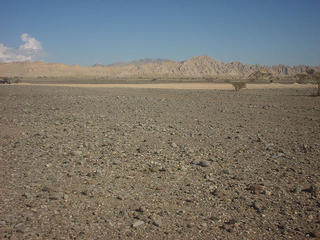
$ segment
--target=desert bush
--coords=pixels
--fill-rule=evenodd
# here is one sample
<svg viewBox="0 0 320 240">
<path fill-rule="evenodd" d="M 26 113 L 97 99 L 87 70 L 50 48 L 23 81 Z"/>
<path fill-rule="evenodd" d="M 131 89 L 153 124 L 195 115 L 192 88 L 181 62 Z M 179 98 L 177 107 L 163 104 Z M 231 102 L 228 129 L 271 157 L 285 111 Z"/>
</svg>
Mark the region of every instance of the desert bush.
<svg viewBox="0 0 320 240">
<path fill-rule="evenodd" d="M 307 68 L 306 71 L 307 74 L 312 75 L 315 73 L 315 70 L 311 68 Z"/>
<path fill-rule="evenodd" d="M 316 71 L 312 68 L 307 68 L 305 72 L 303 73 L 299 73 L 295 75 L 296 81 L 297 83 L 302 84 L 309 82 L 311 82 L 317 85 L 317 90 L 315 94 L 313 95 L 318 96 L 320 96 L 320 72 L 318 71 Z"/>
<path fill-rule="evenodd" d="M 10 80 L 11 83 L 20 83 L 21 82 L 21 78 L 19 77 L 11 77 Z"/>
<path fill-rule="evenodd" d="M 246 82 L 231 82 L 231 83 L 235 89 L 235 91 L 238 91 L 244 88 L 246 88 Z"/>
<path fill-rule="evenodd" d="M 299 73 L 295 75 L 296 82 L 295 80 L 295 82 L 299 84 L 303 84 L 306 83 L 308 79 L 308 75 L 304 73 Z"/>
<path fill-rule="evenodd" d="M 21 78 L 19 77 L 0 77 L 0 83 L 4 84 L 19 83 L 21 82 Z"/>
<path fill-rule="evenodd" d="M 0 77 L 0 83 L 3 84 L 10 84 L 11 82 L 9 78 L 7 77 Z"/>
<path fill-rule="evenodd" d="M 318 96 L 320 96 L 320 72 L 314 72 L 313 75 L 313 79 L 317 86 L 317 91 L 315 95 Z"/>
</svg>

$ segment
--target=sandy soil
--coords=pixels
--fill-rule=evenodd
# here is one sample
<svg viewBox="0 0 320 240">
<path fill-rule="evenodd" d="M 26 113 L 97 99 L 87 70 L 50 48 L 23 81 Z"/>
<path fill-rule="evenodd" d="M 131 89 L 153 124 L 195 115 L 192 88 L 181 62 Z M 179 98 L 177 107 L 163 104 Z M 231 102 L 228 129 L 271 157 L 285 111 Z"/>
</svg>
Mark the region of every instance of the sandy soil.
<svg viewBox="0 0 320 240">
<path fill-rule="evenodd" d="M 246 89 L 239 91 L 202 90 L 104 88 L 96 86 L 92 88 L 22 85 L 0 85 L 0 239 L 200 239 L 318 239 L 320 229 L 320 97 L 310 97 L 314 89 L 302 88 Z M 227 85 L 192 85 L 183 86 L 222 87 Z M 169 87 L 182 85 L 164 85 Z"/>
<path fill-rule="evenodd" d="M 230 90 L 234 89 L 231 84 L 217 83 L 172 83 L 150 84 L 57 84 L 47 84 L 43 83 L 39 84 L 24 83 L 20 83 L 17 85 L 51 86 L 74 87 L 97 88 L 130 88 L 153 89 L 197 89 L 201 90 L 202 89 L 225 90 Z M 301 88 L 312 88 L 316 87 L 312 84 L 288 84 L 273 83 L 269 84 L 247 84 L 247 89 L 263 89 L 286 88 L 292 88 L 296 89 Z"/>
</svg>

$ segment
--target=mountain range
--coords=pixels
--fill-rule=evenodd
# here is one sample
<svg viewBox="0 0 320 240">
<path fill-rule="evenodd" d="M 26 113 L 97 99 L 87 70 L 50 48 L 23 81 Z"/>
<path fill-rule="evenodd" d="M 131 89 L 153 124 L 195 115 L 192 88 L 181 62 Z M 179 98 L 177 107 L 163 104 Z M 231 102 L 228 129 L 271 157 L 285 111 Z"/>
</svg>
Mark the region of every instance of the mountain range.
<svg viewBox="0 0 320 240">
<path fill-rule="evenodd" d="M 57 77 L 96 78 L 174 78 L 229 78 L 233 79 L 240 78 L 247 78 L 259 72 L 263 72 L 276 77 L 288 77 L 293 76 L 298 73 L 304 72 L 308 67 L 307 65 L 290 66 L 280 65 L 269 66 L 244 64 L 238 61 L 227 63 L 218 61 L 208 56 L 196 56 L 184 61 L 174 61 L 162 59 L 145 59 L 129 62 L 118 62 L 113 64 L 107 65 L 96 64 L 91 66 L 68 65 L 60 63 L 28 62 L 0 63 L 0 76 L 12 76 L 36 78 Z M 320 65 L 313 68 L 320 70 Z"/>
</svg>

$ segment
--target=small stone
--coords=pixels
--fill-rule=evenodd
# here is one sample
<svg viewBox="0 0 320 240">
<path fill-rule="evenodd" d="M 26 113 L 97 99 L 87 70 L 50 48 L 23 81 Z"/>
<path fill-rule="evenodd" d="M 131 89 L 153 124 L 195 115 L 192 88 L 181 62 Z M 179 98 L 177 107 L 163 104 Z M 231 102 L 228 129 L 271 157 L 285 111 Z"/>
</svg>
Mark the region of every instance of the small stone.
<svg viewBox="0 0 320 240">
<path fill-rule="evenodd" d="M 316 186 L 312 185 L 307 188 L 305 188 L 301 191 L 309 193 L 314 196 L 316 197 L 318 194 L 318 190 Z"/>
<path fill-rule="evenodd" d="M 202 167 L 209 167 L 210 166 L 210 162 L 209 162 L 205 160 L 201 160 L 198 165 Z"/>
<path fill-rule="evenodd" d="M 308 235 L 313 238 L 317 238 L 316 239 L 320 238 L 320 232 L 315 230 L 316 231 L 309 232 Z"/>
<path fill-rule="evenodd" d="M 123 217 L 128 217 L 129 216 L 126 210 L 120 210 L 119 214 Z"/>
<path fill-rule="evenodd" d="M 228 225 L 233 225 L 237 223 L 238 222 L 234 219 L 231 219 L 227 221 L 224 223 Z"/>
<path fill-rule="evenodd" d="M 226 169 L 222 171 L 224 174 L 230 174 L 230 171 L 227 169 Z"/>
<path fill-rule="evenodd" d="M 250 185 L 247 189 L 248 190 L 253 194 L 258 194 L 265 193 L 265 190 L 263 186 L 261 185 L 255 184 Z"/>
<path fill-rule="evenodd" d="M 176 143 L 172 142 L 174 143 L 171 143 L 171 147 L 176 148 L 178 147 Z"/>
<path fill-rule="evenodd" d="M 42 188 L 43 193 L 44 192 L 48 192 L 52 191 L 49 187 L 45 186 Z"/>
<path fill-rule="evenodd" d="M 138 220 L 136 221 L 132 224 L 133 229 L 134 228 L 136 228 L 144 224 L 144 221 L 140 220 Z"/>
<path fill-rule="evenodd" d="M 150 170 L 149 171 L 153 173 L 157 172 L 160 170 L 156 167 L 152 167 L 148 169 Z"/>
<path fill-rule="evenodd" d="M 272 192 L 268 190 L 265 190 L 265 195 L 270 196 L 272 195 Z"/>
<path fill-rule="evenodd" d="M 73 151 L 71 152 L 71 156 L 78 156 L 82 155 L 82 151 L 76 150 L 77 151 Z"/>
<path fill-rule="evenodd" d="M 190 228 L 194 227 L 194 223 L 189 223 L 188 222 L 187 227 Z"/>
<path fill-rule="evenodd" d="M 209 218 L 211 222 L 217 222 L 219 219 L 217 217 L 213 216 L 212 216 Z"/>
<path fill-rule="evenodd" d="M 31 197 L 32 196 L 28 193 L 26 192 L 21 195 L 27 199 Z"/>
<path fill-rule="evenodd" d="M 176 212 L 178 213 L 176 214 L 181 215 L 185 213 L 185 211 L 184 210 L 180 210 Z"/>
<path fill-rule="evenodd" d="M 57 194 L 53 193 L 51 195 L 50 193 L 49 200 L 58 200 L 59 198 L 59 196 Z"/>
<path fill-rule="evenodd" d="M 141 213 L 145 213 L 147 211 L 146 207 L 142 206 L 140 206 L 136 211 Z"/>
<path fill-rule="evenodd" d="M 155 221 L 154 219 L 153 225 L 159 227 L 160 227 L 162 223 L 160 219 L 156 219 Z"/>
<path fill-rule="evenodd" d="M 254 201 L 252 205 L 252 206 L 257 212 L 261 212 L 261 211 L 263 207 L 261 203 L 257 201 Z"/>
<path fill-rule="evenodd" d="M 23 223 L 19 223 L 14 226 L 17 232 L 23 233 L 24 231 L 23 232 L 24 224 Z"/>
<path fill-rule="evenodd" d="M 213 189 L 215 190 L 211 191 L 211 194 L 214 196 L 218 196 L 219 192 L 217 189 Z"/>
</svg>

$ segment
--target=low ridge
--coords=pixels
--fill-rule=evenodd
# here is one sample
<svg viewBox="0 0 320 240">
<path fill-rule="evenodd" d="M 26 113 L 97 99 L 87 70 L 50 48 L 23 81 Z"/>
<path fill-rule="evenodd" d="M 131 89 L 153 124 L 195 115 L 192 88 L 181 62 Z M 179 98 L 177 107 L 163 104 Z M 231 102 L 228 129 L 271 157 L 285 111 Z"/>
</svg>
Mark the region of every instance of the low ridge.
<svg viewBox="0 0 320 240">
<path fill-rule="evenodd" d="M 258 75 L 260 76 L 263 71 L 267 72 L 269 76 L 282 77 L 293 76 L 298 73 L 303 72 L 307 69 L 307 65 L 292 66 L 279 65 L 271 66 L 253 65 L 245 64 L 236 61 L 228 63 L 218 61 L 208 56 L 196 56 L 184 61 L 180 62 L 162 59 L 145 59 L 129 62 L 120 62 L 109 65 L 96 64 L 90 67 L 89 66 L 69 65 L 57 63 L 33 62 L 24 62 L 0 63 L 0 76 L 38 77 L 95 77 L 118 78 L 159 78 L 209 78 L 219 78 L 223 77 L 234 78 L 241 78 Z M 320 69 L 320 65 L 315 67 Z"/>
</svg>

